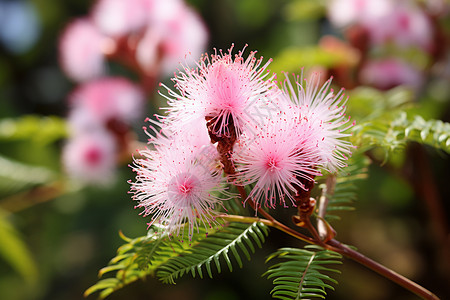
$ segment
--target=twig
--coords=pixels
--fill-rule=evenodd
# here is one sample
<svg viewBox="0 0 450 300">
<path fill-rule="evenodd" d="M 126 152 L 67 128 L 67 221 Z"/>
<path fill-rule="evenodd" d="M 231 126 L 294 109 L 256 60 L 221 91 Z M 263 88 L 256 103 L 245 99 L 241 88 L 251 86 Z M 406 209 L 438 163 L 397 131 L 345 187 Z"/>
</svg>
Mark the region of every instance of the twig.
<svg viewBox="0 0 450 300">
<path fill-rule="evenodd" d="M 329 201 L 329 196 L 333 194 L 336 183 L 336 176 L 332 175 L 329 175 L 326 180 L 326 184 L 322 191 L 322 194 L 319 200 L 317 227 L 318 233 L 321 239 L 326 240 L 331 234 L 335 234 L 329 232 L 329 225 L 328 227 L 325 220 L 324 220 Z"/>
</svg>

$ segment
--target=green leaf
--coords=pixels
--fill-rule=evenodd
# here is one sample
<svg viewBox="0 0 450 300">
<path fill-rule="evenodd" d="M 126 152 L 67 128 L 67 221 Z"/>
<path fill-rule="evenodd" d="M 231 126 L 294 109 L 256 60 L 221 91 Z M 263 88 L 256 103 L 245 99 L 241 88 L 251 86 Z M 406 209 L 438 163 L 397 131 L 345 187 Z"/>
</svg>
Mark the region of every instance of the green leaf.
<svg viewBox="0 0 450 300">
<path fill-rule="evenodd" d="M 299 73 L 302 66 L 306 68 L 319 65 L 330 68 L 342 64 L 349 65 L 356 64 L 357 58 L 357 54 L 347 51 L 333 51 L 321 48 L 318 46 L 307 46 L 303 47 L 289 47 L 282 50 L 270 65 L 270 70 L 275 73 L 286 72 L 292 72 Z"/>
<path fill-rule="evenodd" d="M 357 182 L 368 177 L 368 167 L 371 161 L 360 151 L 356 151 L 349 159 L 347 162 L 347 166 L 342 169 L 337 175 L 335 186 L 333 191 L 327 191 L 326 197 L 328 198 L 328 204 L 326 209 L 325 220 L 327 221 L 340 220 L 340 216 L 335 214 L 344 211 L 350 211 L 354 210 L 353 203 L 357 198 Z M 325 181 L 326 176 L 316 177 L 319 182 Z M 327 187 L 325 183 L 321 183 L 318 187 L 323 190 Z"/>
<path fill-rule="evenodd" d="M 119 247 L 116 256 L 112 258 L 108 265 L 99 271 L 99 277 L 103 277 L 107 274 L 115 274 L 115 277 L 102 279 L 85 291 L 84 295 L 87 296 L 95 292 L 100 292 L 99 298 L 103 299 L 115 291 L 139 279 L 144 278 L 149 275 L 153 275 L 157 267 L 186 249 L 190 247 L 188 242 L 183 242 L 172 239 L 164 232 L 164 227 L 153 225 L 147 235 L 133 239 L 127 237 L 120 231 L 120 236 L 126 243 Z M 191 243 L 195 243 L 199 239 L 203 238 L 201 234 L 206 235 L 206 231 L 200 230 L 201 232 L 193 236 Z"/>
<path fill-rule="evenodd" d="M 0 257 L 10 264 L 12 268 L 24 278 L 29 284 L 33 284 L 37 281 L 38 273 L 36 264 L 31 254 L 23 240 L 20 238 L 19 234 L 9 222 L 3 217 L 3 213 L 0 212 Z"/>
<path fill-rule="evenodd" d="M 62 138 L 66 137 L 67 133 L 65 120 L 55 116 L 49 116 L 45 117 L 32 115 L 28 115 L 18 118 L 11 118 L 0 120 L 0 141 L 27 140 L 31 140 L 38 143 L 45 144 L 50 143 Z"/>
<path fill-rule="evenodd" d="M 318 19 L 324 15 L 325 11 L 325 6 L 322 1 L 312 0 L 297 0 L 288 2 L 283 10 L 285 16 L 288 21 L 295 21 L 314 20 Z"/>
<path fill-rule="evenodd" d="M 257 222 L 252 224 L 230 223 L 222 229 L 202 240 L 196 245 L 187 251 L 170 260 L 165 264 L 160 266 L 157 271 L 157 277 L 165 283 L 175 283 L 175 280 L 190 271 L 195 278 L 196 274 L 203 278 L 202 268 L 205 267 L 209 277 L 212 277 L 211 262 L 214 262 L 219 273 L 221 273 L 220 258 L 224 259 L 229 269 L 232 272 L 233 264 L 230 255 L 241 268 L 243 265 L 241 257 L 242 252 L 250 260 L 250 255 L 249 250 L 253 253 L 255 250 L 254 243 L 261 247 L 268 233 L 268 228 L 261 223 Z"/>
<path fill-rule="evenodd" d="M 174 280 L 190 272 L 193 276 L 199 275 L 202 279 L 205 270 L 209 277 L 213 276 L 211 264 L 214 264 L 219 272 L 221 271 L 221 260 L 224 260 L 231 271 L 233 266 L 232 258 L 241 266 L 242 262 L 240 256 L 242 252 L 249 259 L 250 253 L 255 251 L 254 243 L 260 245 L 268 233 L 268 228 L 260 223 L 247 224 L 233 223 L 225 223 L 222 227 L 208 230 L 201 228 L 193 235 L 190 241 L 182 241 L 171 238 L 166 234 L 163 226 L 152 226 L 147 236 L 130 239 L 121 234 L 122 239 L 126 242 L 117 251 L 117 256 L 112 259 L 108 265 L 99 271 L 99 277 L 103 277 L 108 274 L 114 274 L 114 278 L 104 278 L 85 291 L 85 297 L 95 292 L 100 292 L 99 297 L 102 299 L 117 290 L 139 279 L 155 275 L 164 282 L 175 284 Z M 187 235 L 188 225 L 181 230 Z"/>
<path fill-rule="evenodd" d="M 0 155 L 0 191 L 3 194 L 9 194 L 30 186 L 44 184 L 48 183 L 57 178 L 56 173 L 46 168 L 37 166 L 33 166 L 21 163 Z"/>
<path fill-rule="evenodd" d="M 429 145 L 437 149 L 450 153 L 450 123 L 443 122 L 439 120 L 425 120 L 419 116 L 415 116 L 410 118 L 406 112 L 398 112 L 391 116 L 387 116 L 382 120 L 374 120 L 355 126 L 352 140 L 355 145 L 364 145 L 364 149 L 380 147 L 386 151 L 386 160 L 391 152 L 396 151 L 403 150 L 408 142 L 416 142 Z"/>
<path fill-rule="evenodd" d="M 341 264 L 341 255 L 332 251 L 324 250 L 320 247 L 316 246 L 306 246 L 305 249 L 287 248 L 282 248 L 268 257 L 267 262 L 276 259 L 282 259 L 282 262 L 272 265 L 269 269 L 263 276 L 267 276 L 268 279 L 272 279 L 275 286 L 271 291 L 272 297 L 280 299 L 303 299 L 320 298 L 324 299 L 326 295 L 325 289 L 335 290 L 331 284 L 337 284 L 337 281 L 330 276 L 340 272 L 329 265 L 334 265 Z"/>
</svg>

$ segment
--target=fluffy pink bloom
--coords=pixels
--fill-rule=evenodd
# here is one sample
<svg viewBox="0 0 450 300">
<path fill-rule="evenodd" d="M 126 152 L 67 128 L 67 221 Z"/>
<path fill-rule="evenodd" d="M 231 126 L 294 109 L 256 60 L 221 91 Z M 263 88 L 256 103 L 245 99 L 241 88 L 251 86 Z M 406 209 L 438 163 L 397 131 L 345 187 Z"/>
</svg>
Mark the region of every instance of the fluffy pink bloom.
<svg viewBox="0 0 450 300">
<path fill-rule="evenodd" d="M 114 77 L 110 78 L 104 78 L 88 82 L 78 87 L 70 96 L 69 103 L 72 107 L 72 113 L 73 117 L 68 118 L 72 120 L 75 127 L 83 127 L 92 123 L 105 124 L 109 121 L 114 119 L 128 124 L 141 116 L 144 103 L 144 98 L 143 93 L 137 85 L 124 78 Z"/>
<path fill-rule="evenodd" d="M 77 135 L 68 141 L 64 148 L 62 157 L 65 168 L 68 174 L 75 179 L 88 184 L 108 184 L 112 182 L 115 176 L 116 158 L 116 145 L 113 137 L 106 132 L 99 130 L 81 135 Z"/>
<path fill-rule="evenodd" d="M 209 57 L 204 55 L 195 69 L 184 68 L 184 72 L 180 71 L 173 80 L 178 93 L 166 87 L 169 95 L 165 96 L 168 100 L 169 107 L 165 109 L 169 111 L 166 121 L 175 132 L 186 132 L 198 125 L 194 122 L 208 117 L 218 136 L 230 134 L 228 125 L 232 122 L 237 135 L 245 128 L 253 126 L 255 120 L 251 110 L 264 102 L 268 101 L 269 95 L 273 94 L 271 76 L 267 81 L 265 77 L 269 74 L 265 70 L 270 61 L 261 66 L 263 58 L 255 59 L 255 52 L 251 52 L 247 59 L 243 59 L 243 50 L 233 57 L 232 50 L 232 46 L 227 53 L 217 52 Z"/>
<path fill-rule="evenodd" d="M 412 65 L 395 58 L 389 58 L 387 59 L 369 61 L 362 69 L 360 75 L 360 79 L 362 83 L 374 86 L 380 89 L 388 89 L 400 85 L 408 85 L 414 87 L 418 87 L 422 84 L 424 79 L 422 72 L 412 66 Z"/>
<path fill-rule="evenodd" d="M 292 195 L 296 193 L 299 187 L 306 190 L 302 182 L 313 180 L 314 176 L 321 174 L 316 169 L 321 163 L 318 149 L 313 131 L 308 123 L 300 114 L 294 114 L 290 111 L 281 111 L 275 116 L 267 120 L 267 124 L 259 128 L 255 135 L 245 131 L 234 148 L 233 159 L 238 171 L 236 175 L 237 183 L 242 185 L 255 184 L 249 196 L 258 205 L 262 202 L 267 206 L 274 208 L 277 200 L 285 206 L 287 198 L 295 205 Z"/>
<path fill-rule="evenodd" d="M 189 238 L 193 233 L 194 229 L 201 225 L 209 228 L 215 221 L 215 215 L 214 208 L 220 204 L 220 200 L 215 192 L 224 192 L 223 178 L 217 168 L 217 152 L 211 144 L 205 147 L 193 147 L 182 138 L 176 139 L 170 139 L 162 136 L 150 140 L 155 149 L 139 151 L 143 158 L 135 159 L 133 169 L 137 173 L 135 182 L 131 182 L 131 192 L 134 200 L 139 201 L 137 208 L 143 208 L 143 216 L 151 215 L 152 219 L 149 226 L 156 222 L 166 225 L 169 233 L 179 234 L 182 226 L 187 222 L 189 227 Z"/>
<path fill-rule="evenodd" d="M 143 28 L 148 24 L 149 4 L 150 0 L 98 0 L 94 6 L 91 15 L 93 20 L 96 25 L 104 34 L 112 36 L 121 36 Z"/>
<path fill-rule="evenodd" d="M 350 142 L 344 139 L 351 134 L 344 133 L 346 129 L 354 124 L 348 125 L 350 118 L 345 116 L 345 105 L 346 99 L 343 94 L 343 90 L 336 94 L 330 88 L 331 82 L 331 78 L 320 88 L 320 75 L 316 73 L 308 81 L 302 77 L 296 77 L 295 88 L 288 77 L 284 80 L 283 92 L 280 96 L 281 100 L 279 105 L 287 105 L 289 110 L 302 116 L 307 122 L 314 132 L 314 140 L 318 148 L 323 167 L 329 171 L 334 172 L 343 167 L 346 166 L 345 161 L 351 153 L 352 146 Z"/>
<path fill-rule="evenodd" d="M 181 62 L 191 57 L 199 57 L 205 48 L 208 37 L 208 33 L 206 27 L 199 16 L 190 8 L 186 6 L 176 14 L 171 19 L 165 18 L 161 20 L 151 22 L 142 38 L 137 46 L 136 55 L 137 60 L 143 68 L 148 70 L 159 68 L 161 73 L 165 75 L 173 72 Z M 186 62 L 191 64 L 191 61 Z"/>
<path fill-rule="evenodd" d="M 77 19 L 68 25 L 61 36 L 59 43 L 60 63 L 63 70 L 70 78 L 76 81 L 84 81 L 91 80 L 100 76 L 104 71 L 104 58 L 102 52 L 102 45 L 104 38 L 94 25 L 87 19 Z"/>
</svg>

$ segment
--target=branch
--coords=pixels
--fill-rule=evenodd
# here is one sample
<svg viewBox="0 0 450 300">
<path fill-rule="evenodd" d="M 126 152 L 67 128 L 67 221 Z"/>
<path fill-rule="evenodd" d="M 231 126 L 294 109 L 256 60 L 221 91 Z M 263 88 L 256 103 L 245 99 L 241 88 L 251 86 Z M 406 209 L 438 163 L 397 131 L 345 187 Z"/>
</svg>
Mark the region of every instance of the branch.
<svg viewBox="0 0 450 300">
<path fill-rule="evenodd" d="M 414 282 L 390 269 L 376 262 L 336 240 L 332 238 L 325 246 L 326 249 L 339 253 L 372 270 L 412 292 L 423 299 L 434 300 L 439 300 L 440 298 L 428 290 Z M 247 223 L 252 223 L 257 221 L 269 226 L 276 228 L 296 238 L 311 244 L 322 246 L 324 245 L 322 241 L 318 241 L 304 235 L 294 230 L 275 220 L 262 219 L 255 217 L 248 217 L 232 215 L 219 215 L 218 217 L 228 221 Z"/>
<path fill-rule="evenodd" d="M 409 290 L 418 296 L 424 299 L 439 300 L 439 298 L 435 294 L 414 282 L 390 269 L 376 262 L 356 251 L 350 248 L 345 245 L 334 239 L 330 241 L 329 240 L 328 245 L 332 246 L 332 250 L 341 254 L 359 263 L 376 272 L 386 278 Z"/>
</svg>

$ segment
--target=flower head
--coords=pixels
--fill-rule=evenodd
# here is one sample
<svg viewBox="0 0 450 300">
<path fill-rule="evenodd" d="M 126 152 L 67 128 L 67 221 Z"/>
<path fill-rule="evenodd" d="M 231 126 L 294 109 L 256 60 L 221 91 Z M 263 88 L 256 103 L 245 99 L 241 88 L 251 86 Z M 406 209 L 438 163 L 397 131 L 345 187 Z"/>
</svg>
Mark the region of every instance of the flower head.
<svg viewBox="0 0 450 300">
<path fill-rule="evenodd" d="M 265 205 L 274 208 L 277 200 L 286 207 L 286 199 L 290 200 L 295 207 L 295 202 L 292 196 L 301 189 L 308 190 L 304 182 L 312 181 L 315 176 L 321 173 L 316 169 L 321 163 L 318 148 L 315 139 L 314 132 L 310 126 L 300 114 L 296 114 L 291 111 L 282 111 L 272 118 L 267 120 L 267 124 L 259 128 L 254 137 L 246 131 L 235 146 L 233 158 L 238 170 L 236 175 L 237 183 L 242 185 L 255 184 L 249 197 L 253 199 L 257 205 L 263 201 Z"/>
<path fill-rule="evenodd" d="M 99 29 L 105 34 L 112 36 L 120 36 L 141 29 L 146 25 L 149 12 L 148 13 L 149 7 L 148 0 L 129 0 L 125 1 L 121 0 L 98 0 L 93 8 L 91 15 L 94 22 Z"/>
<path fill-rule="evenodd" d="M 87 19 L 77 19 L 68 25 L 64 31 L 59 42 L 60 61 L 62 68 L 69 77 L 76 81 L 80 82 L 90 80 L 99 77 L 104 71 L 104 57 L 102 51 L 102 44 L 104 41 L 104 37 L 92 23 Z"/>
<path fill-rule="evenodd" d="M 223 179 L 216 167 L 215 159 L 217 152 L 213 146 L 197 147 L 191 145 L 181 136 L 175 139 L 170 139 L 163 136 L 158 136 L 151 139 L 150 143 L 154 145 L 154 150 L 145 149 L 139 152 L 143 158 L 135 159 L 133 169 L 137 173 L 136 181 L 131 183 L 131 192 L 134 200 L 140 203 L 135 207 L 144 208 L 142 214 L 146 216 L 151 215 L 152 219 L 149 225 L 158 222 L 166 225 L 169 233 L 179 234 L 182 225 L 187 222 L 189 227 L 189 238 L 193 233 L 194 229 L 201 225 L 210 228 L 215 221 L 214 208 L 220 203 L 220 199 L 216 196 L 214 192 L 224 192 Z"/>
<path fill-rule="evenodd" d="M 168 109 L 169 113 L 165 120 L 176 131 L 189 131 L 193 126 L 197 126 L 196 121 L 207 118 L 214 134 L 218 136 L 224 135 L 229 136 L 232 129 L 237 136 L 246 128 L 251 127 L 253 122 L 252 109 L 261 103 L 266 102 L 273 91 L 271 80 L 264 80 L 268 74 L 265 70 L 270 61 L 261 67 L 262 59 L 255 59 L 255 52 L 251 52 L 247 59 L 243 59 L 243 50 L 232 56 L 233 45 L 227 53 L 217 52 L 209 58 L 208 56 L 203 56 L 198 64 L 198 68 L 194 69 L 185 68 L 177 74 L 174 80 L 178 93 L 168 88 Z"/>
<path fill-rule="evenodd" d="M 112 77 L 94 80 L 79 86 L 71 95 L 69 101 L 73 108 L 72 113 L 75 113 L 80 110 L 85 117 L 79 119 L 75 118 L 74 121 L 88 118 L 96 121 L 101 124 L 105 124 L 112 119 L 118 120 L 127 124 L 136 119 L 141 115 L 144 102 L 144 96 L 141 90 L 136 85 L 124 78 L 116 77 Z"/>
<path fill-rule="evenodd" d="M 287 105 L 289 110 L 296 111 L 303 116 L 313 131 L 313 138 L 319 150 L 323 167 L 329 171 L 334 172 L 346 165 L 344 162 L 351 153 L 352 144 L 344 138 L 351 134 L 345 133 L 346 129 L 354 124 L 347 125 L 350 119 L 345 113 L 345 105 L 346 99 L 343 94 L 343 89 L 336 94 L 330 87 L 332 78 L 328 79 L 319 90 L 320 76 L 314 73 L 308 82 L 303 76 L 296 78 L 295 88 L 287 75 L 282 89 L 280 105 Z"/>
<path fill-rule="evenodd" d="M 142 38 L 137 45 L 136 54 L 137 61 L 144 70 L 152 70 L 159 69 L 163 75 L 168 75 L 172 73 L 185 58 L 190 64 L 194 60 L 190 58 L 200 56 L 206 45 L 208 37 L 208 30 L 198 14 L 190 7 L 184 5 L 176 11 L 170 11 L 171 18 L 167 18 L 161 17 L 154 20 L 148 25 Z M 157 1 L 158 6 L 164 6 L 163 3 L 167 6 L 170 1 Z"/>
<path fill-rule="evenodd" d="M 101 130 L 96 130 L 81 135 L 77 135 L 68 141 L 64 148 L 62 157 L 64 166 L 69 176 L 84 183 L 88 183 L 107 184 L 112 182 L 114 178 L 116 163 L 116 145 L 113 137 L 108 132 Z"/>
</svg>

